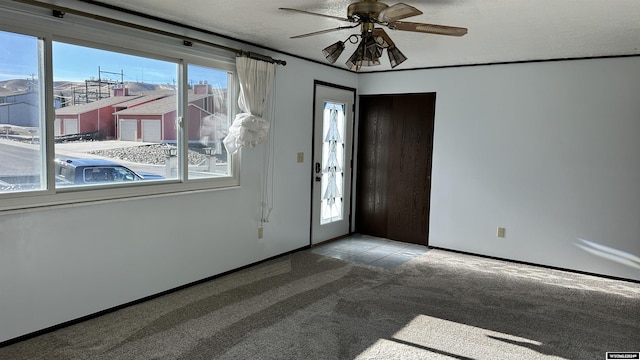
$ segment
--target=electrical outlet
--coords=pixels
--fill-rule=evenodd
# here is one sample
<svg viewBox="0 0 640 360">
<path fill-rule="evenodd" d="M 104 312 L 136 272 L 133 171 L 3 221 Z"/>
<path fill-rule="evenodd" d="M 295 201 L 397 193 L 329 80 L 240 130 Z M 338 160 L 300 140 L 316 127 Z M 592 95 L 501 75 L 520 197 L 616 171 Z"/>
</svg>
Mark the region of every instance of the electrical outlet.
<svg viewBox="0 0 640 360">
<path fill-rule="evenodd" d="M 303 163 L 304 161 L 304 153 L 302 152 L 298 152 L 297 155 L 297 162 L 299 163 Z"/>
<path fill-rule="evenodd" d="M 258 230 L 258 239 L 262 239 L 263 237 L 263 227 L 259 227 Z"/>
<path fill-rule="evenodd" d="M 502 227 L 498 227 L 497 230 L 497 237 L 501 238 L 505 238 L 505 236 L 506 228 Z"/>
</svg>

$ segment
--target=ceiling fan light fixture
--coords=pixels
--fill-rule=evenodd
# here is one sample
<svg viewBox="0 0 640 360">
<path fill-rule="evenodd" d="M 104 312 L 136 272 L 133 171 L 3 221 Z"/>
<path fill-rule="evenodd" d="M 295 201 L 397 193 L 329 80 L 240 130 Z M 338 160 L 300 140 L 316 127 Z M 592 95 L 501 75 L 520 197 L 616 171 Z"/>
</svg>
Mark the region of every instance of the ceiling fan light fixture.
<svg viewBox="0 0 640 360">
<path fill-rule="evenodd" d="M 361 55 L 358 50 L 356 50 L 345 63 L 348 69 L 353 71 L 355 66 L 355 71 L 359 71 L 359 70 L 362 65 L 362 59 Z"/>
<path fill-rule="evenodd" d="M 387 52 L 390 63 L 392 68 L 394 68 L 399 65 L 406 60 L 407 60 L 407 57 L 394 45 L 387 47 Z"/>
<path fill-rule="evenodd" d="M 364 44 L 364 52 L 363 58 L 367 60 L 378 60 L 381 55 L 382 55 L 383 49 L 377 41 L 376 43 L 376 37 L 369 36 L 365 38 L 364 37 L 362 43 L 360 44 Z"/>
<path fill-rule="evenodd" d="M 382 55 L 382 48 L 377 45 L 375 41 L 372 37 L 367 37 L 362 40 L 355 51 L 347 61 L 346 64 L 349 70 L 353 70 L 355 66 L 355 71 L 359 71 L 362 66 L 373 66 L 380 65 L 379 57 Z"/>
<path fill-rule="evenodd" d="M 346 63 L 348 69 L 351 70 L 360 71 L 360 68 L 364 66 L 373 66 L 380 65 L 380 60 L 371 58 L 363 57 L 361 53 L 356 50 Z"/>
<path fill-rule="evenodd" d="M 335 63 L 345 49 L 345 45 L 343 41 L 339 41 L 322 50 L 322 52 L 328 62 L 332 64 Z"/>
<path fill-rule="evenodd" d="M 380 61 L 378 59 L 372 60 L 368 60 L 358 59 L 355 53 L 346 63 L 348 69 L 351 70 L 359 71 L 362 66 L 373 66 L 380 65 Z"/>
</svg>

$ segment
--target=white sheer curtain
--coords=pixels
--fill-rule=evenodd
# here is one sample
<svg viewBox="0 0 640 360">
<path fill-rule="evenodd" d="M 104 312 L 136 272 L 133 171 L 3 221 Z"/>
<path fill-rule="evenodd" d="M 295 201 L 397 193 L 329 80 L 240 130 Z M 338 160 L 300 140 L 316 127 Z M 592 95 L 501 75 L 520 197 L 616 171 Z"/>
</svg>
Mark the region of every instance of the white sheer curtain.
<svg viewBox="0 0 640 360">
<path fill-rule="evenodd" d="M 270 126 L 269 122 L 263 117 L 273 85 L 275 76 L 275 64 L 259 60 L 252 59 L 244 56 L 236 57 L 236 65 L 240 86 L 240 92 L 238 102 L 240 108 L 242 112 L 237 114 L 232 124 L 229 129 L 229 133 L 223 141 L 229 155 L 234 154 L 241 148 L 245 146 L 255 146 L 263 141 L 268 135 Z"/>
</svg>

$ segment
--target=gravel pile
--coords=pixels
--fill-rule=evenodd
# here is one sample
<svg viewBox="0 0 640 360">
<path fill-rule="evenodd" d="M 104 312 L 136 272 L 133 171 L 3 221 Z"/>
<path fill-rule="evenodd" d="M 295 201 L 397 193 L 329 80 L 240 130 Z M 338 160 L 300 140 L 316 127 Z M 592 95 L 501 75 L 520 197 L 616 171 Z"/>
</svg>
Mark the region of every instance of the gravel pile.
<svg viewBox="0 0 640 360">
<path fill-rule="evenodd" d="M 158 144 L 148 145 L 122 148 L 102 150 L 98 150 L 87 152 L 90 154 L 126 161 L 144 164 L 159 165 L 164 165 L 166 158 L 164 150 L 166 146 Z M 202 165 L 206 160 L 206 155 L 190 149 L 188 155 L 189 164 L 194 165 Z"/>
</svg>

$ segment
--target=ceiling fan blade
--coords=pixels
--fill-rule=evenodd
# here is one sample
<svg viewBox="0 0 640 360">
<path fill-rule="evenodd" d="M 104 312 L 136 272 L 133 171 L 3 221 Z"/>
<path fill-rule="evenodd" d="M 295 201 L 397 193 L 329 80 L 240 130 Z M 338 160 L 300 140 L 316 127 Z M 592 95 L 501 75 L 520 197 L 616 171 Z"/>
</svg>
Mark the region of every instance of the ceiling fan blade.
<svg viewBox="0 0 640 360">
<path fill-rule="evenodd" d="M 322 30 L 314 32 L 298 35 L 290 37 L 291 39 L 300 38 L 318 35 L 322 34 L 341 30 L 354 28 L 355 27 L 360 25 L 356 24 L 352 26 L 344 26 L 330 29 Z"/>
<path fill-rule="evenodd" d="M 431 24 L 421 23 L 407 22 L 396 21 L 388 23 L 388 28 L 394 30 L 410 31 L 415 32 L 427 33 L 443 35 L 456 36 L 462 36 L 466 34 L 468 30 L 467 28 L 447 26 Z"/>
<path fill-rule="evenodd" d="M 393 5 L 386 8 L 379 13 L 377 20 L 384 23 L 390 22 L 409 17 L 424 14 L 416 8 L 406 4 L 402 3 L 398 3 Z"/>
<path fill-rule="evenodd" d="M 300 13 L 305 14 L 317 16 L 321 16 L 323 17 L 335 19 L 343 21 L 351 21 L 347 18 L 341 17 L 323 14 L 308 11 L 290 8 L 278 8 L 281 10 Z"/>
</svg>

